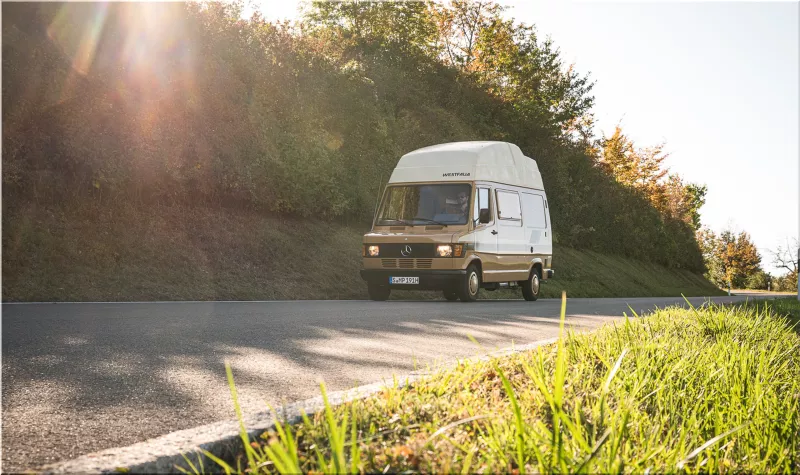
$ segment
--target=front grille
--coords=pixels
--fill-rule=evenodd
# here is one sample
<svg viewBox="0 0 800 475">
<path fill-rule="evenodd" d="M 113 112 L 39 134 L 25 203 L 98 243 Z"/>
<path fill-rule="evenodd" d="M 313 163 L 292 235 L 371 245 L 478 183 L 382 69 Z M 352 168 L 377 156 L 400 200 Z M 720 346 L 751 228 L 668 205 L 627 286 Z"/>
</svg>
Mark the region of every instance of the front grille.
<svg viewBox="0 0 800 475">
<path fill-rule="evenodd" d="M 430 269 L 432 266 L 433 259 L 417 259 L 416 262 L 416 267 L 422 269 Z"/>
<path fill-rule="evenodd" d="M 380 243 L 380 256 L 383 258 L 405 258 L 409 259 L 418 258 L 432 258 L 437 257 L 435 252 L 437 245 L 432 243 Z M 410 253 L 406 250 L 406 246 L 410 249 Z"/>
<path fill-rule="evenodd" d="M 405 258 L 403 259 L 381 259 L 381 264 L 382 268 L 397 269 L 429 269 L 432 267 L 433 259 L 417 259 Z"/>
</svg>

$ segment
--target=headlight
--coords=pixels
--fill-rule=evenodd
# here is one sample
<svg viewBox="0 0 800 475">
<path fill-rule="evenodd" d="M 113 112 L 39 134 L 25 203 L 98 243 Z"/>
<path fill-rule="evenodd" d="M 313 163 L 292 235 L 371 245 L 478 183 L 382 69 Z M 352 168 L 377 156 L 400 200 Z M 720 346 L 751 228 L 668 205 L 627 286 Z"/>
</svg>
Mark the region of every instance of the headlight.
<svg viewBox="0 0 800 475">
<path fill-rule="evenodd" d="M 372 246 L 368 246 L 367 252 L 370 257 L 375 257 L 379 256 L 379 246 L 375 245 L 370 245 Z"/>
<path fill-rule="evenodd" d="M 437 256 L 442 257 L 451 257 L 453 252 L 452 246 L 450 245 L 439 245 L 437 248 Z"/>
</svg>

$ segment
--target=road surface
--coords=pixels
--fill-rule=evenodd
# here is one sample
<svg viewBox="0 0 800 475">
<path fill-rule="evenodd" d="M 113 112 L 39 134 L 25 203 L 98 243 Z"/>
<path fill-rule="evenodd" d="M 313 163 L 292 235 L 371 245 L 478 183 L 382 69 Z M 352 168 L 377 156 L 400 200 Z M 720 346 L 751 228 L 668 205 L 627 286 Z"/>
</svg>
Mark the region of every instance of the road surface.
<svg viewBox="0 0 800 475">
<path fill-rule="evenodd" d="M 457 302 L 349 301 L 14 304 L 2 304 L 2 467 L 4 472 L 30 469 L 108 448 L 127 445 L 174 431 L 235 417 L 226 381 L 224 362 L 231 362 L 244 411 L 265 411 L 265 400 L 273 405 L 318 396 L 320 379 L 333 391 L 400 376 L 420 367 L 484 353 L 466 335 L 476 337 L 485 352 L 557 336 L 560 300 L 518 301 L 480 301 L 469 305 Z M 579 330 L 589 330 L 620 317 L 631 306 L 638 312 L 683 302 L 681 298 L 632 298 L 628 299 L 570 299 L 567 306 L 568 324 Z M 742 301 L 745 297 L 717 297 L 716 302 Z M 695 298 L 693 304 L 702 304 L 703 298 Z"/>
</svg>

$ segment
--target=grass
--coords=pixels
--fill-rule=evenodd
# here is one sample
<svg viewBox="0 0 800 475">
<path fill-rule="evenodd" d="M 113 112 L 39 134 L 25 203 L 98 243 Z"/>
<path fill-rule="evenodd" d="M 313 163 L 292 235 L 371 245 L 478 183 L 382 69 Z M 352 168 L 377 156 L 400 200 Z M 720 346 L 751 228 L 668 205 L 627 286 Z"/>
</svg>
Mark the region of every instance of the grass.
<svg viewBox="0 0 800 475">
<path fill-rule="evenodd" d="M 30 204 L 3 211 L 3 301 L 249 300 L 304 299 L 367 299 L 366 286 L 359 276 L 361 240 L 369 225 L 341 222 L 320 222 L 272 217 L 244 210 L 217 208 L 154 207 L 145 213 L 133 207 L 100 208 L 40 207 Z M 556 278 L 542 286 L 542 297 L 558 297 L 563 290 L 573 297 L 607 297 L 723 295 L 700 275 L 643 262 L 557 246 L 553 249 Z M 392 299 L 443 298 L 439 292 L 393 292 Z M 482 291 L 482 298 L 521 298 L 520 290 L 502 290 L 493 292 Z"/>
<path fill-rule="evenodd" d="M 800 316 L 800 303 L 786 299 L 735 306 L 670 307 L 586 334 L 563 334 L 565 296 L 558 343 L 498 358 L 466 362 L 408 386 L 388 388 L 374 396 L 333 407 L 326 403 L 324 412 L 304 417 L 301 423 L 278 425 L 255 440 L 244 439 L 245 451 L 237 461 L 217 461 L 225 470 L 271 473 L 326 472 L 349 473 L 445 473 L 699 473 L 798 473 L 800 469 L 800 338 L 784 315 Z M 231 374 L 229 378 L 236 406 L 235 387 Z"/>
<path fill-rule="evenodd" d="M 752 300 L 747 302 L 744 307 L 755 312 L 769 311 L 786 319 L 788 323 L 796 332 L 800 333 L 800 302 L 795 295 L 794 297 L 786 297 L 767 299 Z"/>
</svg>

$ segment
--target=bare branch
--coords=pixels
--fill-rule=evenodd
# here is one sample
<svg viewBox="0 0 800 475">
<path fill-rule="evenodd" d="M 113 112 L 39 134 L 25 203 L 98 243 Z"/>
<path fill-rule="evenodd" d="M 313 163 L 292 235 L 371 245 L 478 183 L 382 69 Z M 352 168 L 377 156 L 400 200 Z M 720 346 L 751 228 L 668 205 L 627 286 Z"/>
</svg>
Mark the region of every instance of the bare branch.
<svg viewBox="0 0 800 475">
<path fill-rule="evenodd" d="M 773 265 L 778 268 L 784 269 L 792 273 L 798 273 L 798 252 L 800 252 L 800 244 L 797 239 L 792 239 L 792 245 L 787 238 L 785 247 L 781 246 L 778 246 L 776 251 L 769 251 L 773 258 Z"/>
</svg>

